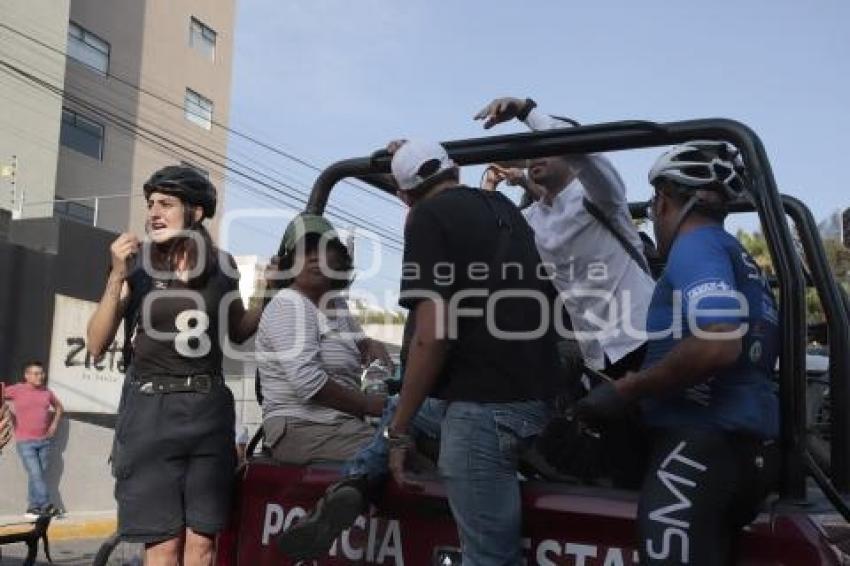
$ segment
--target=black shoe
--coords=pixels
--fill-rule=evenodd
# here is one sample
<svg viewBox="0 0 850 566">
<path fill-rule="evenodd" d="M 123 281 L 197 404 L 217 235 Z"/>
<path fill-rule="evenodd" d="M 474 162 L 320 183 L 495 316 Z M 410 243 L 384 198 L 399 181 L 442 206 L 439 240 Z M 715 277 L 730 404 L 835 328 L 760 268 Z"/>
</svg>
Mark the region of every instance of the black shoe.
<svg viewBox="0 0 850 566">
<path fill-rule="evenodd" d="M 329 487 L 324 495 L 320 498 L 312 512 L 277 537 L 278 546 L 285 556 L 298 560 L 318 558 L 327 554 L 333 542 L 343 530 L 351 526 L 359 514 L 365 510 L 367 501 L 362 478 L 350 478 Z"/>
<path fill-rule="evenodd" d="M 58 517 L 64 514 L 62 510 L 51 503 L 50 503 L 41 509 L 41 515 L 47 515 L 53 517 Z"/>
</svg>

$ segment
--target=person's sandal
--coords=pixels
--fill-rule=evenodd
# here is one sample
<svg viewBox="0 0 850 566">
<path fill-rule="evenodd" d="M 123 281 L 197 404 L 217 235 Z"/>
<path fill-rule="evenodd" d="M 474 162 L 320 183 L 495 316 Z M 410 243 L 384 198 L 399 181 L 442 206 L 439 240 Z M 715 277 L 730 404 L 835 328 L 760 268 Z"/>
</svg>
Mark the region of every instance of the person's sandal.
<svg viewBox="0 0 850 566">
<path fill-rule="evenodd" d="M 328 553 L 333 542 L 345 529 L 350 527 L 359 515 L 365 510 L 367 503 L 363 478 L 353 477 L 330 486 L 310 513 L 278 536 L 276 542 L 283 555 L 293 559 L 302 560 L 322 557 Z"/>
</svg>

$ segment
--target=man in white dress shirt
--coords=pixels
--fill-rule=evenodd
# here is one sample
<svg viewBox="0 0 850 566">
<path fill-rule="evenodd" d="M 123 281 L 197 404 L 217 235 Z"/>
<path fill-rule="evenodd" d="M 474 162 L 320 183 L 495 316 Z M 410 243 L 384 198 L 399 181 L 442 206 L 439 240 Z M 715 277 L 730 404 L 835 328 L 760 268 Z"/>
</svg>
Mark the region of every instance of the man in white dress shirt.
<svg viewBox="0 0 850 566">
<path fill-rule="evenodd" d="M 554 285 L 562 296 L 587 365 L 605 372 L 612 377 L 620 377 L 630 370 L 638 369 L 643 358 L 645 318 L 655 285 L 642 254 L 643 244 L 629 212 L 624 183 L 611 162 L 601 154 L 575 155 L 530 159 L 526 178 L 516 180 L 531 193 L 541 195 L 524 212 L 534 232 L 541 259 L 554 268 Z M 493 101 L 474 117 L 483 120 L 485 129 L 517 117 L 533 131 L 579 125 L 573 120 L 550 116 L 539 111 L 531 99 L 501 98 Z M 600 214 L 607 220 L 608 226 L 599 219 Z M 626 243 L 620 242 L 615 230 Z"/>
<path fill-rule="evenodd" d="M 644 330 L 648 308 L 655 286 L 637 229 L 630 216 L 624 183 L 610 160 L 600 154 L 574 154 L 529 160 L 526 175 L 518 170 L 496 170 L 497 175 L 523 187 L 534 202 L 523 211 L 533 231 L 541 259 L 552 268 L 554 286 L 561 296 L 586 365 L 616 379 L 640 369 L 646 351 Z M 603 459 L 615 486 L 633 489 L 639 487 L 646 454 L 643 435 L 636 419 L 626 418 L 608 423 L 603 427 Z M 539 111 L 532 99 L 501 98 L 493 101 L 474 117 L 484 121 L 485 129 L 514 118 L 521 119 L 532 131 L 579 126 L 573 119 L 554 117 Z M 555 417 L 541 436 L 541 450 L 550 462 L 566 473 L 583 475 L 588 471 L 564 451 L 561 440 L 571 436 L 569 420 Z M 599 469 L 590 475 L 605 474 Z"/>
</svg>

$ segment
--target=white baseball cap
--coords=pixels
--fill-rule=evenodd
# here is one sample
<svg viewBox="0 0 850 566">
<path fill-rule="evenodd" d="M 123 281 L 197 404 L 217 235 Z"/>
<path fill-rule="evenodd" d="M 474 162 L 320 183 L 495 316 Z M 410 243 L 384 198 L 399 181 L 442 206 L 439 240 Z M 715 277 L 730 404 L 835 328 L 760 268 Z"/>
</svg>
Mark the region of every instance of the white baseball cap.
<svg viewBox="0 0 850 566">
<path fill-rule="evenodd" d="M 445 149 L 440 143 L 416 140 L 408 140 L 394 154 L 391 163 L 391 171 L 401 191 L 407 191 L 415 189 L 428 180 L 445 171 L 455 167 L 455 163 L 450 159 Z"/>
</svg>

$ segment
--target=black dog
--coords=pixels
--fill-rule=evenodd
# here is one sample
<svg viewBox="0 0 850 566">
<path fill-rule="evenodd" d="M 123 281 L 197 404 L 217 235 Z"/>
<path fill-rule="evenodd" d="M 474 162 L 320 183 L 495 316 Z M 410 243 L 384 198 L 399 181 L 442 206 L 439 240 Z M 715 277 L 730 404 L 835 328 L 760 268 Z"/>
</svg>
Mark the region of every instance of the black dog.
<svg viewBox="0 0 850 566">
<path fill-rule="evenodd" d="M 37 555 L 39 539 L 43 540 L 45 557 L 46 555 L 48 562 L 52 563 L 52 559 L 49 552 L 49 545 L 47 533 L 52 516 L 48 515 L 41 515 L 35 522 L 31 530 L 25 532 L 2 535 L 0 535 L 0 546 L 7 544 L 22 542 L 26 544 L 28 548 L 27 556 L 24 561 L 24 566 L 33 566 Z"/>
</svg>

